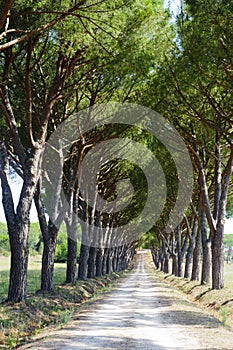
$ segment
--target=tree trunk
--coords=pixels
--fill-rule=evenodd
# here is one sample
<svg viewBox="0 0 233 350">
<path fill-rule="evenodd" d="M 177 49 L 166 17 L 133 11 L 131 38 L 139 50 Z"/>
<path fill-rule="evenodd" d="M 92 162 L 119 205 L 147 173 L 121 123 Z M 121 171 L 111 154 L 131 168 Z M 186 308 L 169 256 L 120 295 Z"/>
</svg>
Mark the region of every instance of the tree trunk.
<svg viewBox="0 0 233 350">
<path fill-rule="evenodd" d="M 88 265 L 89 249 L 90 249 L 89 246 L 87 246 L 83 244 L 81 244 L 80 255 L 79 265 L 78 272 L 78 278 L 84 280 L 88 279 L 87 278 L 87 269 Z"/>
<path fill-rule="evenodd" d="M 68 246 L 67 259 L 66 281 L 66 283 L 68 283 L 75 284 L 76 280 L 76 276 L 77 260 L 77 241 L 75 241 L 71 238 L 68 235 L 67 242 Z"/>
<path fill-rule="evenodd" d="M 7 175 L 8 177 L 9 167 L 7 153 L 4 144 L 0 143 L 0 175 L 2 191 L 2 201 L 7 224 L 10 243 L 11 255 L 11 259 L 10 276 L 8 294 L 8 301 L 15 302 L 20 302 L 26 299 L 27 293 L 27 280 L 28 258 L 28 239 L 30 223 L 29 216 L 32 202 L 39 175 L 40 165 L 41 150 L 35 151 L 33 159 L 29 158 L 25 160 L 24 181 L 20 196 L 20 197 L 16 212 L 15 213 L 13 198 L 10 186 L 9 185 Z"/>
<path fill-rule="evenodd" d="M 170 254 L 166 251 L 165 250 L 164 257 L 164 267 L 163 272 L 168 274 L 169 272 L 169 262 Z"/>
<path fill-rule="evenodd" d="M 117 270 L 118 255 L 118 247 L 116 247 L 114 248 L 113 263 L 113 272 L 116 272 Z"/>
<path fill-rule="evenodd" d="M 49 218 L 48 224 L 45 213 L 44 208 L 41 201 L 41 181 L 39 180 L 37 184 L 36 193 L 35 191 L 34 200 L 38 215 L 39 222 L 44 244 L 43 249 L 42 257 L 41 278 L 41 290 L 45 291 L 49 291 L 53 290 L 54 261 L 57 237 L 59 230 L 60 225 L 55 226 Z"/>
<path fill-rule="evenodd" d="M 8 293 L 8 301 L 17 303 L 22 301 L 26 299 L 27 293 L 27 280 L 28 258 L 28 226 L 27 224 L 23 227 L 16 227 L 14 233 L 11 229 L 10 235 L 11 259 L 10 277 Z"/>
<path fill-rule="evenodd" d="M 212 237 L 211 245 L 212 251 L 212 289 L 220 289 L 224 288 L 224 254 L 223 233 L 223 225 L 218 225 L 216 231 Z"/>
<path fill-rule="evenodd" d="M 105 248 L 104 251 L 103 260 L 102 271 L 102 275 L 106 275 L 107 273 L 107 263 L 109 252 L 109 248 Z"/>
<path fill-rule="evenodd" d="M 193 256 L 195 245 L 195 241 L 197 233 L 197 220 L 194 220 L 194 222 L 191 236 L 189 244 L 189 247 L 186 256 L 185 266 L 185 270 L 184 277 L 188 279 L 191 278 L 192 264 Z"/>
<path fill-rule="evenodd" d="M 211 262 L 211 243 L 210 238 L 209 240 L 207 236 L 206 217 L 204 208 L 202 208 L 200 214 L 200 221 L 202 236 L 202 246 L 203 256 L 202 267 L 201 284 L 204 285 L 205 283 L 209 284 L 210 282 Z"/>
<path fill-rule="evenodd" d="M 199 224 L 198 226 L 195 245 L 193 256 L 193 260 L 192 271 L 191 280 L 194 281 L 199 281 L 200 275 L 200 268 L 201 250 L 201 229 Z"/>
<path fill-rule="evenodd" d="M 212 261 L 211 254 L 211 242 L 208 238 L 208 240 L 206 240 L 204 245 L 203 246 L 203 258 L 202 269 L 201 284 L 203 285 L 207 283 L 208 284 L 210 284 L 211 268 L 211 259 Z"/>
<path fill-rule="evenodd" d="M 182 262 L 183 264 L 183 259 L 181 247 L 181 234 L 180 225 L 178 225 L 177 230 L 177 263 L 178 267 L 177 274 L 178 277 L 182 277 L 183 273 Z"/>
<path fill-rule="evenodd" d="M 88 268 L 87 277 L 90 278 L 94 278 L 96 275 L 96 262 L 97 248 L 93 247 L 90 247 L 89 252 L 88 264 Z"/>
<path fill-rule="evenodd" d="M 155 248 L 151 250 L 151 252 L 153 260 L 154 263 L 156 268 L 159 269 L 159 258 L 157 248 L 156 250 Z"/>
<path fill-rule="evenodd" d="M 96 277 L 101 277 L 102 275 L 103 265 L 103 261 L 104 249 L 100 248 L 98 248 L 96 258 Z"/>
<path fill-rule="evenodd" d="M 41 281 L 41 290 L 44 291 L 50 291 L 54 289 L 53 277 L 54 273 L 54 263 L 56 244 L 58 232 L 58 228 L 53 224 L 49 221 L 48 230 L 48 235 L 44 236 L 44 246 L 42 258 L 42 262 Z"/>
<path fill-rule="evenodd" d="M 117 267 L 117 271 L 122 271 L 122 267 L 123 261 L 122 263 L 123 255 L 123 246 L 119 246 L 121 247 L 118 247 L 118 252 Z"/>
<path fill-rule="evenodd" d="M 172 266 L 172 274 L 176 276 L 178 276 L 178 261 L 177 254 L 175 248 L 175 234 L 173 230 L 172 234 L 171 245 L 171 250 Z"/>
<path fill-rule="evenodd" d="M 176 276 L 178 276 L 178 261 L 177 256 L 174 252 L 172 255 L 172 274 Z"/>
<path fill-rule="evenodd" d="M 216 137 L 215 148 L 216 146 L 215 155 L 215 177 L 214 200 L 214 204 L 213 219 L 217 221 L 216 230 L 212 228 L 211 232 L 211 236 L 212 262 L 212 289 L 219 289 L 224 288 L 224 247 L 223 240 L 224 226 L 222 222 L 225 218 L 225 205 L 222 201 L 226 201 L 226 196 L 222 194 L 224 194 L 224 187 L 229 186 L 229 183 L 227 184 L 223 182 L 221 168 L 221 154 L 220 137 L 218 132 L 216 132 Z"/>
<path fill-rule="evenodd" d="M 78 217 L 75 213 L 76 208 L 73 203 L 73 205 L 74 213 L 71 212 L 69 216 L 65 220 L 67 232 L 67 249 L 68 247 L 67 256 L 67 260 L 66 279 L 66 283 L 68 283 L 75 284 L 76 280 L 77 260 L 77 239 L 78 221 Z"/>
<path fill-rule="evenodd" d="M 231 263 L 232 255 L 232 251 L 233 253 L 232 247 L 230 247 L 228 248 L 227 259 L 227 264 L 230 264 Z"/>
<path fill-rule="evenodd" d="M 133 260 L 135 253 L 135 249 L 133 245 L 129 250 L 129 255 L 127 265 L 127 270 L 129 268 Z"/>
<path fill-rule="evenodd" d="M 121 259 L 121 271 L 124 271 L 126 269 L 127 263 L 127 256 L 126 258 L 127 251 L 126 251 L 127 249 L 125 245 L 124 245 L 122 250 Z"/>
<path fill-rule="evenodd" d="M 226 211 L 227 198 L 229 189 L 230 181 L 232 173 L 233 167 L 233 145 L 231 145 L 231 152 L 230 157 L 226 166 L 222 178 L 221 189 L 221 193 L 219 201 L 219 205 L 218 209 L 216 230 L 213 232 L 211 232 L 211 237 L 212 259 L 212 289 L 219 289 L 224 288 L 224 245 L 223 241 L 224 237 L 224 223 Z"/>
<path fill-rule="evenodd" d="M 111 248 L 110 249 L 107 261 L 107 274 L 112 274 L 113 272 L 113 264 L 114 250 L 115 249 Z"/>
<path fill-rule="evenodd" d="M 212 216 L 210 202 L 208 191 L 207 183 L 202 162 L 201 161 L 200 157 L 198 158 L 199 162 L 200 172 L 202 181 L 203 193 L 203 197 L 205 208 L 206 215 L 210 229 L 211 235 L 212 264 L 212 289 L 220 289 L 224 287 L 224 247 L 223 243 L 224 229 L 224 223 L 226 211 L 227 198 L 229 189 L 230 181 L 232 173 L 233 167 L 233 145 L 231 145 L 230 156 L 222 174 L 221 169 L 221 161 L 220 152 L 221 150 L 219 136 L 216 132 L 216 143 L 215 161 L 214 206 L 214 212 Z"/>
<path fill-rule="evenodd" d="M 159 255 L 159 259 L 160 265 L 159 263 L 160 267 L 160 271 L 163 271 L 164 269 L 164 255 L 163 250 L 161 247 Z"/>
</svg>

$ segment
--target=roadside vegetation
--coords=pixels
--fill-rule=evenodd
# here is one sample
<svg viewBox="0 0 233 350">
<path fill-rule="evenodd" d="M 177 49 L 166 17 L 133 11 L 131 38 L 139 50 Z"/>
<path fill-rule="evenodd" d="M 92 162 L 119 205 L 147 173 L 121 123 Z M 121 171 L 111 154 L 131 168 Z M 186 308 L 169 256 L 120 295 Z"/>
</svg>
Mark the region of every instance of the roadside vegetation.
<svg viewBox="0 0 233 350">
<path fill-rule="evenodd" d="M 200 285 L 199 281 L 190 281 L 183 277 L 179 277 L 169 274 L 163 272 L 155 268 L 154 264 L 149 256 L 147 257 L 148 267 L 149 272 L 153 275 L 158 276 L 171 286 L 179 290 L 186 295 L 188 299 L 198 304 L 199 308 L 204 308 L 206 312 L 214 316 L 221 321 L 224 325 L 230 327 L 233 331 L 233 299 L 232 295 L 233 281 L 233 264 L 225 264 L 225 281 L 226 285 L 224 289 L 218 290 L 212 290 L 209 284 L 204 285 Z"/>
<path fill-rule="evenodd" d="M 7 297 L 9 270 L 9 257 L 0 256 L 0 293 L 1 297 L 0 310 L 0 348 L 9 349 L 13 349 L 23 343 L 28 342 L 33 338 L 37 337 L 46 327 L 49 332 L 49 327 L 60 327 L 73 319 L 77 319 L 82 305 L 87 305 L 116 286 L 117 281 L 126 276 L 129 270 L 119 273 L 115 273 L 101 277 L 87 280 L 88 281 L 77 281 L 75 285 L 65 284 L 66 272 L 66 263 L 56 263 L 54 277 L 55 287 L 53 292 L 40 292 L 41 255 L 35 255 L 30 257 L 29 261 L 28 280 L 28 296 L 27 301 L 18 304 L 6 303 L 2 301 Z"/>
</svg>

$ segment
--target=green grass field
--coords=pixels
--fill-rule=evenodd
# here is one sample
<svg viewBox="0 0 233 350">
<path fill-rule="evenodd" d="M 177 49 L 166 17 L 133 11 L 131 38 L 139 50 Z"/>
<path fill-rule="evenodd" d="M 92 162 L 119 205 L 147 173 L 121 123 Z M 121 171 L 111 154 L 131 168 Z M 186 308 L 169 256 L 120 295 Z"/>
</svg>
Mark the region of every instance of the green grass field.
<svg viewBox="0 0 233 350">
<path fill-rule="evenodd" d="M 224 275 L 225 279 L 225 286 L 230 289 L 232 290 L 233 288 L 233 263 L 229 264 L 225 264 L 225 271 Z"/>
<path fill-rule="evenodd" d="M 28 293 L 33 293 L 40 289 L 41 262 L 41 255 L 31 256 L 29 258 L 28 284 Z M 0 256 L 0 302 L 6 299 L 7 295 L 8 285 L 9 273 L 10 261 L 10 257 Z M 55 265 L 54 280 L 55 284 L 60 284 L 65 281 L 66 265 L 65 263 L 56 263 Z"/>
</svg>

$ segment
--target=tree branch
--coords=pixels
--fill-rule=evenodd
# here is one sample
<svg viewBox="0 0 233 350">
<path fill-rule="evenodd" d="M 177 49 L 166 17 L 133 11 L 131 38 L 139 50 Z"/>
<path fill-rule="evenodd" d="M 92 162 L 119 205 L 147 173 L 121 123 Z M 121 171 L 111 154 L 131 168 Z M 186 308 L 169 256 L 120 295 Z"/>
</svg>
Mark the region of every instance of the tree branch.
<svg viewBox="0 0 233 350">
<path fill-rule="evenodd" d="M 9 164 L 8 166 L 7 152 L 5 146 L 3 142 L 1 142 L 0 145 L 0 175 L 2 191 L 2 200 L 5 214 L 8 225 L 10 228 L 13 224 L 14 226 L 16 214 L 14 209 L 14 205 L 13 198 L 10 186 L 8 182 L 7 176 L 8 170 Z"/>
<path fill-rule="evenodd" d="M 30 64 L 32 53 L 33 48 L 31 39 L 29 39 L 27 54 L 26 61 L 26 83 L 25 81 L 26 89 L 26 106 L 27 126 L 27 130 L 30 144 L 33 150 L 34 148 L 35 150 L 35 143 L 33 138 L 32 127 L 32 98 L 31 89 L 30 74 L 31 70 L 30 68 Z"/>
<path fill-rule="evenodd" d="M 14 0 L 6 0 L 5 3 L 5 5 L 1 14 L 0 19 L 0 30 L 3 27 L 7 19 L 8 14 L 13 4 Z"/>
<path fill-rule="evenodd" d="M 3 76 L 3 82 L 0 87 L 0 95 L 1 99 L 0 102 L 0 106 L 5 117 L 5 119 L 10 129 L 11 134 L 13 139 L 13 144 L 15 151 L 18 155 L 20 159 L 22 166 L 24 166 L 25 160 L 25 150 L 22 144 L 19 136 L 16 122 L 10 101 L 8 91 L 7 80 L 8 82 L 8 74 L 9 70 L 12 60 L 12 53 L 10 49 L 10 52 L 6 54 L 5 64 Z"/>
<path fill-rule="evenodd" d="M 49 22 L 42 26 L 34 30 L 30 31 L 24 35 L 18 38 L 11 40 L 4 44 L 0 45 L 0 51 L 2 51 L 15 45 L 23 42 L 27 40 L 37 34 L 43 32 L 48 29 L 55 25 L 57 23 L 64 19 L 75 11 L 79 9 L 79 7 L 85 4 L 86 0 L 80 0 L 79 3 L 69 10 L 63 13 L 59 16 L 55 18 Z M 7 32 L 3 33 L 7 35 Z M 14 2 L 12 0 L 10 1 Z"/>
</svg>

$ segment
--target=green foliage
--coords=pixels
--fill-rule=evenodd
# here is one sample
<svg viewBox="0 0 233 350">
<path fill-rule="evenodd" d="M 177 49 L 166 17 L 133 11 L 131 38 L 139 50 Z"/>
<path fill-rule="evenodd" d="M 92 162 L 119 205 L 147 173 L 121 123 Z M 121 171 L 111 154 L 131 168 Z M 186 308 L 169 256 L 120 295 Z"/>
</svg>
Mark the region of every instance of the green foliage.
<svg viewBox="0 0 233 350">
<path fill-rule="evenodd" d="M 10 249 L 9 244 L 9 240 L 7 228 L 7 225 L 3 223 L 0 223 L 0 254 L 5 255 L 9 255 Z"/>
<path fill-rule="evenodd" d="M 230 189 L 231 193 L 230 191 L 227 204 L 227 218 L 229 218 L 233 217 L 233 194 L 232 189 Z"/>
<path fill-rule="evenodd" d="M 7 234 L 1 233 L 0 234 L 0 254 L 4 255 L 8 255 L 10 252 L 9 242 L 9 238 Z"/>
<path fill-rule="evenodd" d="M 67 246 L 67 233 L 65 224 L 63 224 L 60 229 L 58 235 L 56 247 L 55 256 L 55 262 L 59 262 L 59 263 L 68 261 L 67 260 L 67 251 L 68 253 Z M 77 263 L 79 259 L 81 243 L 79 241 L 77 244 Z M 81 229 L 79 226 L 79 230 Z"/>
<path fill-rule="evenodd" d="M 7 224 L 3 223 L 0 223 L 0 254 L 9 255 L 10 252 L 9 239 L 7 227 Z M 41 234 L 40 231 L 39 223 L 31 223 L 30 225 L 30 229 L 28 245 L 29 247 L 30 253 L 35 253 L 35 246 L 39 240 L 40 234 Z"/>
<path fill-rule="evenodd" d="M 58 235 L 56 248 L 55 255 L 55 262 L 65 262 L 67 259 L 67 233 L 64 229 L 64 227 L 61 227 L 61 228 Z"/>
<path fill-rule="evenodd" d="M 225 234 L 224 237 L 224 246 L 227 247 L 233 247 L 233 234 Z"/>
<path fill-rule="evenodd" d="M 41 233 L 39 223 L 37 222 L 35 223 L 31 223 L 30 225 L 29 240 L 28 245 L 29 243 L 29 248 L 31 253 L 35 251 L 35 247 L 38 242 L 40 238 Z"/>
<path fill-rule="evenodd" d="M 17 339 L 13 333 L 10 333 L 7 338 L 7 343 L 10 349 L 14 349 L 17 343 Z"/>
<path fill-rule="evenodd" d="M 56 322 L 57 323 L 62 325 L 67 323 L 71 321 L 72 315 L 74 311 L 74 308 L 70 308 L 72 309 L 58 310 L 58 316 Z"/>
<path fill-rule="evenodd" d="M 140 238 L 139 243 L 138 245 L 143 249 L 151 249 L 155 247 L 158 247 L 160 243 L 157 235 L 154 234 L 153 230 L 150 230 L 152 231 L 145 234 Z"/>
</svg>

